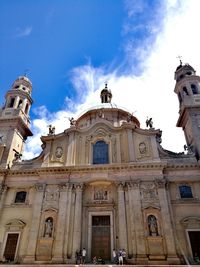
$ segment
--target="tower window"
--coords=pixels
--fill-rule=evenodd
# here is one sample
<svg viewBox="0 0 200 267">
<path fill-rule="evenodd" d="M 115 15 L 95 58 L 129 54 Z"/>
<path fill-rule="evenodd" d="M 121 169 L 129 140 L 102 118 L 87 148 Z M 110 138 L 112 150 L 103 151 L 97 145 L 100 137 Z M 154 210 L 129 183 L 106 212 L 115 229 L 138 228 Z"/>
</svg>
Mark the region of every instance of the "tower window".
<svg viewBox="0 0 200 267">
<path fill-rule="evenodd" d="M 187 72 L 186 75 L 192 75 L 192 72 Z"/>
<path fill-rule="evenodd" d="M 180 92 L 178 94 L 179 102 L 181 103 L 182 102 L 182 98 Z"/>
<path fill-rule="evenodd" d="M 188 92 L 186 87 L 183 87 L 183 91 L 185 95 L 188 95 Z"/>
<path fill-rule="evenodd" d="M 27 192 L 25 191 L 20 191 L 16 193 L 15 201 L 13 202 L 18 203 L 25 203 Z"/>
<path fill-rule="evenodd" d="M 105 164 L 109 163 L 108 156 L 108 144 L 107 144 L 103 141 L 97 141 L 93 146 L 93 164 Z"/>
<path fill-rule="evenodd" d="M 27 114 L 29 109 L 29 104 L 27 102 L 25 109 L 25 114 Z"/>
<path fill-rule="evenodd" d="M 10 100 L 9 107 L 12 108 L 14 106 L 15 98 L 11 98 Z"/>
<path fill-rule="evenodd" d="M 22 105 L 22 100 L 20 100 L 18 104 L 18 108 L 20 108 Z"/>
<path fill-rule="evenodd" d="M 195 84 L 191 84 L 191 87 L 193 94 L 198 94 L 198 92 L 197 88 Z"/>
<path fill-rule="evenodd" d="M 181 198 L 193 198 L 191 187 L 186 185 L 181 185 L 183 186 L 179 186 L 179 190 Z"/>
</svg>

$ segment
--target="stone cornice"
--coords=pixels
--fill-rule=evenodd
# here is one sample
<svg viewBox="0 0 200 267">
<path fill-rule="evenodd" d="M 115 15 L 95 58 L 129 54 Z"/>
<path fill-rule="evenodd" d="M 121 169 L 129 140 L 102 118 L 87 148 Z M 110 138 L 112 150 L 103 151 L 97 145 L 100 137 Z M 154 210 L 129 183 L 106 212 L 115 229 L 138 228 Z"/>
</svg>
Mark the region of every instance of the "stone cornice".
<svg viewBox="0 0 200 267">
<path fill-rule="evenodd" d="M 20 170 L 14 169 L 10 169 L 9 171 L 6 169 L 0 169 L 0 175 L 4 175 L 6 174 L 9 176 L 21 175 L 36 176 L 40 176 L 46 174 L 57 174 L 76 173 L 83 172 L 81 173 L 97 172 L 102 171 L 100 172 L 121 171 L 125 171 L 138 170 L 136 171 L 144 170 L 142 171 L 149 170 L 160 170 L 163 172 L 171 170 L 185 170 L 183 169 L 199 170 L 200 168 L 199 164 L 197 163 L 168 163 L 165 161 L 161 161 L 163 162 L 139 162 L 119 164 L 92 165 L 76 166 L 68 166 L 46 167 L 42 167 L 29 169 L 25 169 L 26 165 L 24 169 L 18 169 Z"/>
<path fill-rule="evenodd" d="M 11 169 L 10 168 L 9 173 L 7 169 L 0 169 L 0 175 L 5 173 L 6 171 L 8 176 L 25 174 L 31 176 L 38 176 L 46 174 L 64 174 L 68 173 L 85 172 L 85 173 L 90 172 L 103 171 L 101 172 L 108 171 L 116 171 L 147 170 L 160 170 L 162 171 L 166 166 L 166 164 L 162 162 L 151 162 L 141 163 L 137 162 L 135 163 L 115 164 L 95 165 L 73 166 L 66 166 L 60 167 L 62 166 L 54 167 L 44 167 L 32 169 L 21 169 L 17 170 L 17 169 L 13 170 Z"/>
</svg>

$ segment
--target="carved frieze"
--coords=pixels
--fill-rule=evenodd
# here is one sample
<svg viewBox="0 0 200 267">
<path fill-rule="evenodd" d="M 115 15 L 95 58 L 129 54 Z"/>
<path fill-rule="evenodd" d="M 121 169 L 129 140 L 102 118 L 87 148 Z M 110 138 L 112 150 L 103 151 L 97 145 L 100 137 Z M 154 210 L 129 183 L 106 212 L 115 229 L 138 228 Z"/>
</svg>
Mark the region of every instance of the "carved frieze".
<svg viewBox="0 0 200 267">
<path fill-rule="evenodd" d="M 47 185 L 45 192 L 43 204 L 43 209 L 47 209 L 52 208 L 58 209 L 59 195 L 59 186 L 55 185 Z"/>
<path fill-rule="evenodd" d="M 158 196 L 156 186 L 157 185 L 153 182 L 142 182 L 141 185 L 141 193 L 143 202 L 153 202 L 158 200 Z"/>
</svg>

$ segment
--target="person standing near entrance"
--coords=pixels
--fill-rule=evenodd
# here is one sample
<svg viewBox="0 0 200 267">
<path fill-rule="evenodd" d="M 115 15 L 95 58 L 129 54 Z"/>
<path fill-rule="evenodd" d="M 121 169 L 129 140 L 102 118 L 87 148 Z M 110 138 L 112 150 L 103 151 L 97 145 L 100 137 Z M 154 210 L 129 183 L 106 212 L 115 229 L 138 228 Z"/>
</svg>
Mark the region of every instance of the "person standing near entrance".
<svg viewBox="0 0 200 267">
<path fill-rule="evenodd" d="M 82 250 L 82 264 L 85 264 L 86 250 L 84 247 Z"/>
<path fill-rule="evenodd" d="M 113 249 L 113 263 L 116 264 L 117 262 L 117 256 L 116 251 L 117 250 Z"/>
</svg>

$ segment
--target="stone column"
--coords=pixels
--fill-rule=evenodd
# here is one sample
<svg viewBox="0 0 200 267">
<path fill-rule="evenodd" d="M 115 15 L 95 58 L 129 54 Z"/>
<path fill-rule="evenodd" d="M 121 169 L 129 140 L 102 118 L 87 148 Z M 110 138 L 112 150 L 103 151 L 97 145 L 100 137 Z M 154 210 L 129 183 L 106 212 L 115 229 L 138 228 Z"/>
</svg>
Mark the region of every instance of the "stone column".
<svg viewBox="0 0 200 267">
<path fill-rule="evenodd" d="M 67 206 L 68 188 L 68 184 L 60 184 L 59 189 L 60 193 L 59 204 L 59 208 L 57 224 L 56 231 L 54 246 L 54 249 L 52 262 L 61 263 L 63 263 L 63 258 L 64 250 L 63 252 L 64 246 L 65 230 L 66 218 Z"/>
<path fill-rule="evenodd" d="M 172 222 L 171 222 L 169 206 L 167 198 L 166 190 L 165 185 L 166 187 L 166 181 L 163 179 L 157 179 L 156 182 L 161 210 L 162 219 L 163 231 L 166 243 L 167 249 L 167 259 L 169 264 L 179 264 L 180 262 L 177 256 L 173 231 Z"/>
<path fill-rule="evenodd" d="M 33 263 L 35 260 L 36 247 L 37 243 L 38 231 L 39 233 L 40 218 L 42 206 L 43 199 L 45 187 L 47 185 L 43 184 L 36 184 L 35 186 L 36 190 L 35 199 L 33 204 L 33 208 L 32 217 L 29 235 L 29 238 L 28 242 L 26 255 L 23 261 L 25 263 Z"/>
<path fill-rule="evenodd" d="M 136 263 L 139 262 L 145 262 L 147 259 L 146 254 L 144 232 L 144 224 L 143 220 L 141 203 L 140 190 L 140 181 L 134 181 L 136 182 L 131 182 L 131 193 L 132 205 L 134 216 L 134 225 L 136 240 Z"/>
<path fill-rule="evenodd" d="M 67 165 L 74 165 L 74 158 L 75 150 L 74 152 L 75 146 L 75 132 L 71 132 L 69 135 L 69 142 L 68 146 L 67 159 Z"/>
<path fill-rule="evenodd" d="M 21 97 L 17 96 L 16 95 L 14 103 L 13 108 L 17 108 L 18 106 L 18 105 L 20 98 Z"/>
<path fill-rule="evenodd" d="M 125 249 L 127 252 L 127 230 L 126 215 L 125 202 L 124 187 L 122 183 L 119 183 L 118 186 L 118 227 L 119 249 Z"/>
<path fill-rule="evenodd" d="M 0 186 L 0 214 L 1 216 L 1 212 L 3 207 L 6 194 L 7 190 L 7 186 L 3 183 L 1 183 Z"/>
<path fill-rule="evenodd" d="M 135 161 L 135 152 L 133 140 L 133 134 L 132 129 L 128 129 L 127 132 L 128 136 L 128 140 L 129 154 L 129 161 L 131 162 Z"/>
<path fill-rule="evenodd" d="M 70 222 L 72 207 L 72 185 L 68 184 L 67 195 L 67 200 L 66 207 L 67 205 L 66 219 L 65 232 L 64 249 L 64 257 L 65 263 L 67 260 L 67 255 L 71 254 L 70 253 L 70 251 L 68 251 L 68 246 L 70 242 Z"/>
<path fill-rule="evenodd" d="M 128 195 L 129 205 L 130 227 L 130 235 L 131 243 L 129 249 L 129 254 L 133 254 L 133 256 L 136 255 L 136 238 L 135 225 L 134 212 L 133 203 L 134 201 L 133 196 L 133 192 L 132 183 L 129 183 L 127 184 L 128 188 Z"/>
<path fill-rule="evenodd" d="M 20 108 L 24 111 L 22 112 L 25 112 L 25 108 L 28 101 L 27 99 L 24 99 L 22 103 L 22 107 Z"/>
<path fill-rule="evenodd" d="M 75 253 L 76 251 L 81 249 L 81 241 L 82 223 L 82 195 L 83 185 L 81 184 L 77 185 L 76 186 L 76 194 L 75 207 L 75 211 L 74 218 L 75 216 L 74 223 L 74 229 L 73 246 L 72 257 L 74 260 L 75 256 Z"/>
<path fill-rule="evenodd" d="M 7 190 L 7 186 L 5 185 L 3 184 L 5 183 L 1 183 L 0 186 L 0 218 L 2 215 L 2 211 L 4 204 L 4 202 Z M 0 260 L 2 260 L 3 255 L 2 255 L 3 253 L 2 249 L 3 249 L 1 245 L 0 250 Z"/>
</svg>

